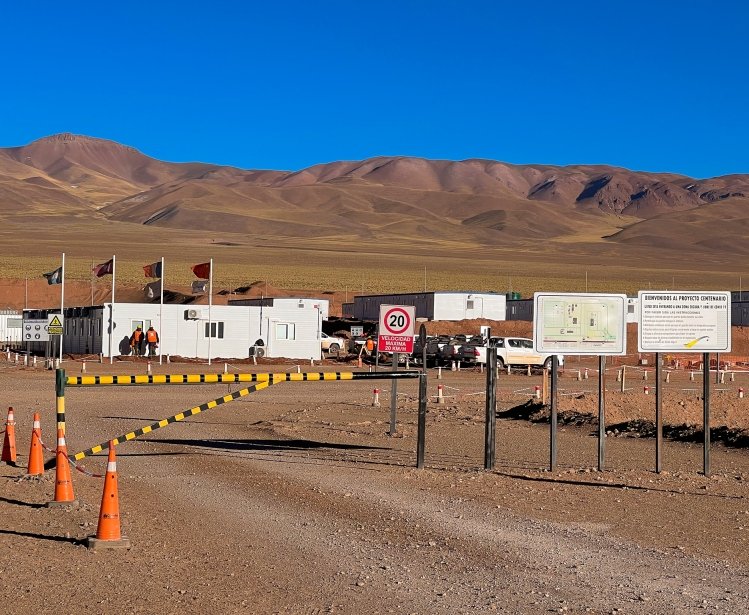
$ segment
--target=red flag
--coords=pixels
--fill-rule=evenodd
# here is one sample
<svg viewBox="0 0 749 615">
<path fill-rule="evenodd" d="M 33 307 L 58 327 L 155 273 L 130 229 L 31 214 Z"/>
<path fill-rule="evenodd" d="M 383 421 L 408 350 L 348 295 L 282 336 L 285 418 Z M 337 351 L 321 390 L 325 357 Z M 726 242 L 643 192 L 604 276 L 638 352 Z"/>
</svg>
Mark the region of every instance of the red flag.
<svg viewBox="0 0 749 615">
<path fill-rule="evenodd" d="M 210 279 L 210 262 L 205 262 L 207 263 L 198 264 L 192 267 L 192 270 L 196 277 L 203 279 Z"/>
<path fill-rule="evenodd" d="M 113 275 L 113 259 L 111 259 L 104 263 L 96 265 L 92 269 L 93 274 L 97 277 L 102 277 L 105 275 Z"/>
</svg>

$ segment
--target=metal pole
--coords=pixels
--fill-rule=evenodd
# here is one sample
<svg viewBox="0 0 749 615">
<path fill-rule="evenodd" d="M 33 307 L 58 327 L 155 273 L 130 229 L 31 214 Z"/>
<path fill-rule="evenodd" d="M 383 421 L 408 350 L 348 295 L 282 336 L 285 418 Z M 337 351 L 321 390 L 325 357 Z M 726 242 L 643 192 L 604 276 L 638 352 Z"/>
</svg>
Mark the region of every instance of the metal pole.
<svg viewBox="0 0 749 615">
<path fill-rule="evenodd" d="M 716 377 L 715 382 L 716 384 L 720 384 L 720 354 L 716 352 Z"/>
<path fill-rule="evenodd" d="M 703 421 L 704 437 L 703 460 L 703 472 L 705 476 L 710 476 L 710 392 L 709 371 L 710 367 L 709 358 L 709 353 L 703 353 Z"/>
<path fill-rule="evenodd" d="M 424 467 L 425 447 L 425 433 L 427 405 L 427 374 L 422 372 L 419 376 L 419 401 L 418 412 L 417 435 L 417 468 L 421 469 Z"/>
<path fill-rule="evenodd" d="M 62 263 L 61 272 L 62 276 L 61 289 L 61 303 L 60 312 L 61 318 L 63 322 L 63 333 L 59 336 L 59 356 L 60 362 L 62 362 L 63 356 L 64 326 L 65 326 L 64 317 L 64 300 L 65 278 L 65 253 L 62 253 Z"/>
<path fill-rule="evenodd" d="M 208 365 L 211 365 L 211 346 L 212 324 L 212 291 L 213 283 L 212 285 L 213 277 L 213 260 L 211 257 L 209 264 L 209 293 L 208 316 Z M 266 282 L 266 290 L 267 288 L 267 280 Z"/>
<path fill-rule="evenodd" d="M 558 385 L 557 381 L 558 377 L 558 359 L 557 355 L 552 355 L 551 368 L 551 398 L 550 421 L 550 471 L 555 471 L 557 463 L 557 391 Z"/>
<path fill-rule="evenodd" d="M 116 255 L 113 255 L 112 264 L 112 279 L 111 302 L 109 324 L 109 354 L 110 364 L 113 364 L 113 340 L 114 318 L 115 292 L 116 268 Z"/>
<path fill-rule="evenodd" d="M 662 438 L 663 434 L 662 423 L 662 402 L 661 375 L 662 369 L 660 353 L 655 353 L 655 377 L 656 381 L 655 392 L 655 414 L 656 418 L 655 422 L 656 430 L 656 457 L 655 461 L 656 467 L 656 473 L 661 473 L 662 469 L 662 448 L 663 442 Z"/>
<path fill-rule="evenodd" d="M 393 437 L 396 433 L 397 411 L 397 380 L 392 378 L 391 383 L 390 424 L 389 435 Z M 398 361 L 399 353 L 392 353 L 392 372 L 398 372 Z"/>
<path fill-rule="evenodd" d="M 56 409 L 57 429 L 61 429 L 65 432 L 65 388 L 66 378 L 64 369 L 58 368 L 56 371 L 56 377 L 55 381 L 56 385 Z"/>
<path fill-rule="evenodd" d="M 161 257 L 161 276 L 159 281 L 160 283 L 160 300 L 159 323 L 159 332 L 162 337 L 163 335 L 163 317 L 164 295 L 164 270 L 165 268 L 164 257 Z M 159 337 L 159 364 L 162 365 L 163 355 L 163 345 Z"/>
<path fill-rule="evenodd" d="M 599 371 L 598 390 L 598 471 L 601 472 L 604 470 L 605 460 L 605 356 L 599 356 L 598 367 Z"/>
<path fill-rule="evenodd" d="M 489 346 L 486 350 L 486 404 L 485 435 L 484 470 L 490 470 L 494 468 L 495 462 L 496 430 L 496 403 L 497 353 L 495 347 Z"/>
</svg>

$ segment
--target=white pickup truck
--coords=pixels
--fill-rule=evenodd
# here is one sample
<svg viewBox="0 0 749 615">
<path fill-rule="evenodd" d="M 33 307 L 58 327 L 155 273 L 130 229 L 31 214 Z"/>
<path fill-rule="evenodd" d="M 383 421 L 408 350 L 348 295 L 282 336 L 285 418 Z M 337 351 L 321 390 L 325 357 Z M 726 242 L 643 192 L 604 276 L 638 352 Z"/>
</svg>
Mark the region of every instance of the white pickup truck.
<svg viewBox="0 0 749 615">
<path fill-rule="evenodd" d="M 491 337 L 492 341 L 497 348 L 497 361 L 499 368 L 507 365 L 538 366 L 550 368 L 551 364 L 551 354 L 541 354 L 534 351 L 532 339 L 512 337 Z M 473 346 L 474 363 L 486 363 L 486 346 Z M 463 353 L 463 361 L 470 362 L 470 351 L 466 348 Z M 558 364 L 561 368 L 564 363 L 564 355 L 558 355 Z"/>
</svg>

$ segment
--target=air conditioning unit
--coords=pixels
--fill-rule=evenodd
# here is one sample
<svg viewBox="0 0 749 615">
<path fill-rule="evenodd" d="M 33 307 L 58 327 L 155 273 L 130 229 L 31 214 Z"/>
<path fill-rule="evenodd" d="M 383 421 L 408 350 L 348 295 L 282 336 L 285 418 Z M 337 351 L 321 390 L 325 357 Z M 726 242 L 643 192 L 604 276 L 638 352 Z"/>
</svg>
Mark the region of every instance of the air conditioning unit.
<svg viewBox="0 0 749 615">
<path fill-rule="evenodd" d="M 199 309 L 189 309 L 185 311 L 185 319 L 190 320 L 196 320 L 200 319 L 201 315 L 201 313 Z"/>
</svg>

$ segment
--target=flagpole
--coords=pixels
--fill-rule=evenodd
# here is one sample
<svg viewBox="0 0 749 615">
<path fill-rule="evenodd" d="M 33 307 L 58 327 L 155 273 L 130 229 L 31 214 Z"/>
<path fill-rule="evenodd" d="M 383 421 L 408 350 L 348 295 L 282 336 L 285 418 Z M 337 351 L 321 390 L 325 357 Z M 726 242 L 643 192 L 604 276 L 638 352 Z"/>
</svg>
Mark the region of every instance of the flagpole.
<svg viewBox="0 0 749 615">
<path fill-rule="evenodd" d="M 111 300 L 109 324 L 109 352 L 110 364 L 113 364 L 113 335 L 114 321 L 113 316 L 115 304 L 115 289 L 116 267 L 116 255 L 113 255 L 112 262 L 112 281 Z"/>
<path fill-rule="evenodd" d="M 159 331 L 163 337 L 163 315 L 164 293 L 164 270 L 165 266 L 164 261 L 164 257 L 161 257 L 161 259 L 160 298 L 159 325 Z M 162 343 L 159 339 L 159 364 L 162 365 Z"/>
<path fill-rule="evenodd" d="M 211 316 L 212 300 L 212 288 L 213 266 L 213 260 L 211 257 L 209 267 L 209 301 L 208 322 L 209 326 L 208 331 L 208 365 L 211 365 L 211 336 L 212 332 L 211 327 L 212 320 Z"/>
<path fill-rule="evenodd" d="M 65 253 L 62 253 L 62 258 L 61 275 L 62 273 L 60 308 L 61 316 L 64 326 L 64 301 L 65 279 Z M 63 328 L 63 334 L 60 335 L 60 340 L 59 355 L 60 363 L 62 362 L 63 352 L 64 330 Z"/>
</svg>

